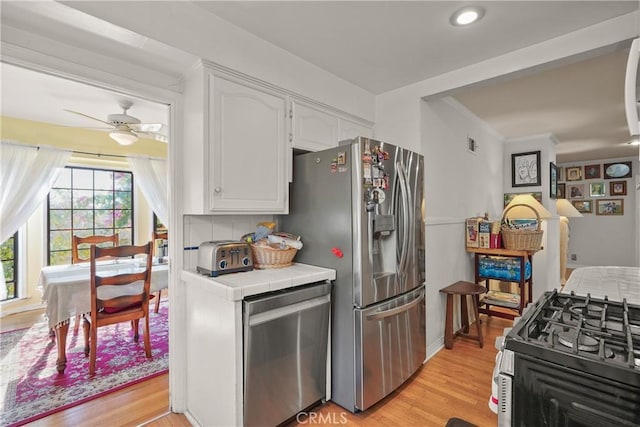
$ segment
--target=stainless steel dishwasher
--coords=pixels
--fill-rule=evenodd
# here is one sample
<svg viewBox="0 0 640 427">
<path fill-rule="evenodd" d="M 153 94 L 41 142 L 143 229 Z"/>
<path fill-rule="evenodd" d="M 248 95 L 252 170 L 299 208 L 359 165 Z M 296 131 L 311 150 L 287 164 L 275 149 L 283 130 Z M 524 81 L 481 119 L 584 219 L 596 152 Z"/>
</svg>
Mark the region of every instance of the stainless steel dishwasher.
<svg viewBox="0 0 640 427">
<path fill-rule="evenodd" d="M 243 302 L 244 356 L 244 426 L 275 426 L 288 419 L 326 396 L 326 376 L 331 284 L 324 282 L 298 287 L 261 296 L 249 297 Z"/>
</svg>

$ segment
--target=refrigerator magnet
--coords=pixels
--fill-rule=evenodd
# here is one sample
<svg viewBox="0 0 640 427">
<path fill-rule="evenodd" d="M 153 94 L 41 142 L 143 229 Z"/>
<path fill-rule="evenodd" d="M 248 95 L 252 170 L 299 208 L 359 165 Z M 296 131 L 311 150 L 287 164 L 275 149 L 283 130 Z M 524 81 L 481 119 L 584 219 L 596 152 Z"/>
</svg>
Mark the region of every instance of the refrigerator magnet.
<svg viewBox="0 0 640 427">
<path fill-rule="evenodd" d="M 372 197 L 373 199 L 373 203 L 379 204 L 384 202 L 386 196 L 385 195 L 384 191 L 378 188 L 374 188 Z"/>
<path fill-rule="evenodd" d="M 342 165 L 346 164 L 346 152 L 338 152 L 338 156 L 337 161 L 338 165 Z"/>
</svg>

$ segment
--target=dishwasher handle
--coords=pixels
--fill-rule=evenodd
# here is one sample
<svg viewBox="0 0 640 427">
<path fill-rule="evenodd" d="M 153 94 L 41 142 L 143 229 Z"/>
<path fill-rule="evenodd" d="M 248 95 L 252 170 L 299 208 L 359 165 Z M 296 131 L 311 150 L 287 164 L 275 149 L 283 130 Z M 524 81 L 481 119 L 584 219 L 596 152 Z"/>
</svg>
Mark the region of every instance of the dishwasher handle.
<svg viewBox="0 0 640 427">
<path fill-rule="evenodd" d="M 258 325 L 299 312 L 313 308 L 322 305 L 330 303 L 330 294 L 325 295 L 293 304 L 280 307 L 267 311 L 251 315 L 249 315 L 246 324 L 249 327 Z"/>
</svg>

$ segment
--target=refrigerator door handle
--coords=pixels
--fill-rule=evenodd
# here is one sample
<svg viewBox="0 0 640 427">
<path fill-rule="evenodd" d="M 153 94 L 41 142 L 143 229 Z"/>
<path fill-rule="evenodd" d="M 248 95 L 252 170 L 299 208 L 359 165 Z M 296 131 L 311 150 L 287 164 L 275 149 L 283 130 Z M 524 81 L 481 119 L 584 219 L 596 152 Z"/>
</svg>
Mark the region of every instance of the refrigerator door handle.
<svg viewBox="0 0 640 427">
<path fill-rule="evenodd" d="M 425 297 L 423 293 L 419 297 L 412 301 L 399 307 L 387 310 L 381 312 L 373 313 L 366 315 L 366 320 L 378 320 L 389 317 L 394 316 L 400 313 L 407 311 L 413 307 L 419 304 Z"/>
<path fill-rule="evenodd" d="M 407 255 L 408 249 L 409 251 L 410 236 L 409 237 L 411 223 L 410 216 L 410 210 L 409 197 L 406 178 L 406 171 L 403 164 L 397 161 L 396 166 L 397 174 L 400 184 L 400 190 L 402 202 L 403 238 L 401 255 L 399 265 L 399 271 L 402 272 L 406 269 Z"/>
</svg>

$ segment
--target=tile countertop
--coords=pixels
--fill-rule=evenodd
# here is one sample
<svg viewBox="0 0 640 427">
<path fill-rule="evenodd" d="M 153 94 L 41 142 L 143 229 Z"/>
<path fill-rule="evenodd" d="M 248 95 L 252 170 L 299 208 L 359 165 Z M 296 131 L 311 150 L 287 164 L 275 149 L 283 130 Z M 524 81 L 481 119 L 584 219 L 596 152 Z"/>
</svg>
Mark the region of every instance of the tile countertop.
<svg viewBox="0 0 640 427">
<path fill-rule="evenodd" d="M 249 296 L 293 287 L 306 284 L 329 280 L 335 280 L 336 276 L 335 270 L 304 264 L 294 263 L 289 267 L 274 269 L 254 269 L 254 271 L 233 273 L 212 277 L 200 274 L 195 269 L 183 270 L 181 274 L 181 279 L 188 283 L 194 280 L 211 284 L 213 290 L 221 298 L 231 301 L 239 301 Z"/>
<path fill-rule="evenodd" d="M 626 299 L 628 303 L 633 304 L 640 305 L 640 268 L 636 267 L 600 266 L 592 267 L 581 267 L 574 270 L 562 290 L 563 293 L 569 293 L 573 291 L 578 295 L 585 295 L 589 294 L 595 298 L 604 298 L 606 295 L 610 300 L 619 301 Z"/>
</svg>

